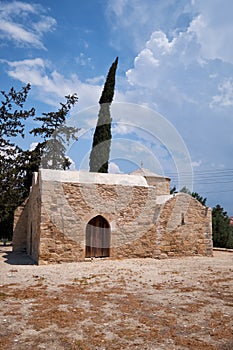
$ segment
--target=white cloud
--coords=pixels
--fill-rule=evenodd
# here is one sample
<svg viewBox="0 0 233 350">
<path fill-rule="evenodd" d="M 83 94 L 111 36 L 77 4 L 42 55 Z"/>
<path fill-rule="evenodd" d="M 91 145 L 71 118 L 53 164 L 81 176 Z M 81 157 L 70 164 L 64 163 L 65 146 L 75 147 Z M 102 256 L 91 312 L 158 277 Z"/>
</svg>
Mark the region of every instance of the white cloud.
<svg viewBox="0 0 233 350">
<path fill-rule="evenodd" d="M 109 165 L 109 173 L 115 174 L 119 174 L 123 173 L 120 169 L 118 165 L 116 163 L 112 162 L 110 162 Z"/>
<path fill-rule="evenodd" d="M 159 60 L 154 57 L 152 52 L 150 49 L 146 48 L 145 49 L 141 51 L 134 61 L 135 69 L 128 70 L 126 74 L 128 78 L 129 83 L 132 85 L 136 84 L 140 82 L 141 82 L 141 85 L 146 86 L 151 86 L 152 80 L 151 82 L 151 77 L 152 75 L 159 65 Z M 143 75 L 143 80 L 141 79 L 142 77 Z M 140 74 L 137 73 L 139 72 Z"/>
<path fill-rule="evenodd" d="M 38 144 L 38 142 L 32 142 L 30 145 L 29 150 L 32 151 L 35 149 Z"/>
<path fill-rule="evenodd" d="M 193 4 L 193 9 L 200 14 L 194 18 L 190 26 L 189 31 L 196 34 L 197 40 L 201 47 L 201 51 L 203 58 L 208 59 L 214 59 L 218 58 L 224 61 L 233 63 L 233 47 L 230 43 L 232 42 L 233 26 L 232 16 L 233 10 L 233 2 L 230 0 L 225 0 L 221 1 L 217 0 L 196 0 Z"/>
<path fill-rule="evenodd" d="M 92 61 L 90 57 L 87 57 L 82 51 L 77 58 L 76 56 L 76 59 L 75 59 L 77 63 L 78 64 L 84 67 L 85 66 L 91 66 L 89 67 L 93 68 L 91 65 L 91 61 Z"/>
<path fill-rule="evenodd" d="M 125 95 L 140 103 L 144 100 L 144 104 L 149 102 L 149 106 L 157 108 L 163 113 L 162 104 L 168 100 L 181 110 L 185 104 L 200 105 L 213 108 L 216 104 L 226 107 L 232 105 L 232 81 L 227 77 L 222 77 L 219 73 L 220 67 L 225 75 L 229 70 L 230 66 L 224 71 L 220 63 L 218 52 L 215 45 L 211 43 L 217 33 L 213 33 L 213 37 L 201 37 L 197 34 L 204 28 L 208 31 L 208 26 L 201 15 L 197 15 L 192 21 L 187 29 L 181 32 L 175 33 L 173 38 L 169 40 L 166 34 L 160 30 L 152 33 L 149 40 L 145 43 L 145 47 L 138 53 L 134 60 L 134 67 L 125 72 L 129 83 L 135 90 L 129 89 Z M 209 44 L 208 56 L 204 48 L 205 40 L 209 40 L 207 48 Z M 221 44 L 225 43 L 226 38 L 222 38 Z M 217 88 L 220 94 L 214 94 Z"/>
<path fill-rule="evenodd" d="M 195 161 L 191 162 L 192 167 L 197 167 L 201 166 L 202 162 L 200 159 L 199 161 Z"/>
<path fill-rule="evenodd" d="M 101 83 L 102 85 L 105 79 L 106 78 L 102 75 L 97 77 L 86 79 L 86 81 L 87 83 L 95 85 Z"/>
<path fill-rule="evenodd" d="M 150 37 L 151 33 L 161 31 L 165 33 L 167 37 L 172 38 L 183 32 L 186 32 L 189 27 L 189 34 L 194 34 L 200 47 L 202 57 L 206 59 L 219 59 L 229 62 L 233 62 L 233 46 L 230 44 L 232 40 L 233 26 L 232 16 L 233 10 L 233 4 L 232 0 L 198 0 L 194 1 L 188 0 L 182 0 L 178 1 L 172 0 L 149 0 L 145 1 L 137 0 L 120 0 L 122 1 L 109 0 L 106 12 L 111 27 L 114 44 L 119 47 L 125 47 L 130 46 L 131 50 L 141 51 L 146 40 Z"/>
<path fill-rule="evenodd" d="M 15 15 L 18 16 L 22 16 L 26 13 L 35 13 L 36 11 L 36 7 L 28 3 L 19 1 L 14 1 L 10 2 L 2 2 L 1 5 L 1 9 L 5 16 Z"/>
<path fill-rule="evenodd" d="M 171 97 L 176 97 L 178 102 L 182 96 L 182 98 L 191 100 L 189 96 L 185 96 L 184 92 L 179 91 L 180 80 L 184 79 L 188 72 L 187 68 L 195 62 L 195 60 L 198 61 L 198 52 L 195 51 L 196 47 L 195 37 L 193 37 L 190 33 L 186 32 L 176 35 L 178 36 L 169 41 L 164 32 L 158 31 L 152 33 L 150 39 L 146 42 L 145 46 L 146 47 L 139 52 L 134 61 L 134 67 L 126 72 L 129 84 L 154 89 L 166 90 Z"/>
<path fill-rule="evenodd" d="M 156 47 L 157 54 L 161 55 L 162 56 L 165 54 L 169 53 L 172 49 L 173 45 L 174 47 L 175 40 L 169 41 L 166 35 L 161 31 L 156 31 L 154 32 L 153 32 L 147 44 L 148 48 L 152 49 L 153 51 Z"/>
<path fill-rule="evenodd" d="M 185 1 L 182 0 L 178 2 L 174 3 L 174 0 L 149 0 L 145 1 L 137 0 L 121 0 L 117 1 L 113 0 L 108 0 L 107 4 L 106 13 L 107 18 L 110 23 L 110 27 L 112 31 L 112 35 L 111 35 L 114 47 L 120 47 L 118 48 L 127 47 L 136 51 L 141 50 L 146 40 L 152 32 L 162 30 L 166 27 L 171 26 L 171 31 L 173 30 L 180 14 L 186 11 Z"/>
<path fill-rule="evenodd" d="M 29 31 L 24 29 L 21 25 L 2 20 L 1 19 L 0 26 L 0 32 L 2 32 L 1 36 L 7 36 L 8 38 L 13 40 L 19 43 L 29 44 L 33 44 L 36 47 L 40 48 L 44 48 L 44 46 L 39 38 L 33 33 Z"/>
<path fill-rule="evenodd" d="M 9 67 L 8 72 L 9 76 L 20 81 L 25 84 L 30 83 L 35 88 L 38 99 L 53 106 L 55 106 L 63 99 L 65 95 L 70 94 L 77 93 L 79 100 L 78 105 L 80 110 L 91 106 L 97 104 L 100 96 L 102 87 L 100 86 L 81 82 L 76 74 L 72 74 L 70 77 L 66 77 L 55 70 L 51 70 L 51 64 L 47 61 L 45 61 L 40 58 L 36 58 L 34 59 L 28 59 L 20 61 L 5 61 Z"/>
<path fill-rule="evenodd" d="M 46 33 L 52 30 L 56 25 L 56 20 L 54 18 L 47 16 L 41 16 L 41 21 L 40 19 L 37 23 L 33 23 L 32 26 L 37 33 L 41 36 L 45 33 Z"/>
<path fill-rule="evenodd" d="M 28 68 L 32 67 L 32 68 L 37 66 L 40 67 L 45 68 L 45 64 L 43 60 L 40 58 L 36 58 L 34 59 L 27 59 L 20 61 L 5 61 L 9 66 L 16 69 L 20 68 L 20 69 L 24 67 L 28 67 Z"/>
<path fill-rule="evenodd" d="M 192 166 L 202 170 L 208 168 L 213 161 L 225 163 L 225 167 L 230 167 L 232 163 L 232 156 L 230 150 L 232 146 L 232 140 L 231 131 L 233 127 L 231 115 L 233 103 L 233 82 L 232 78 L 233 66 L 233 48 L 231 44 L 233 32 L 232 12 L 233 8 L 233 3 L 227 0 L 222 2 L 209 0 L 204 1 L 198 0 L 185 9 L 190 13 L 190 19 L 183 27 L 181 31 L 178 27 L 171 31 L 172 26 L 167 22 L 167 28 L 158 27 L 156 21 L 151 20 L 151 31 L 149 36 L 145 36 L 145 32 L 138 32 L 142 22 L 131 24 L 134 32 L 140 36 L 141 46 L 135 57 L 133 65 L 126 73 L 129 85 L 125 87 L 125 95 L 126 101 L 134 102 L 139 104 L 143 103 L 157 110 L 171 121 L 176 127 L 184 139 L 193 159 L 200 160 L 192 162 Z M 128 19 L 127 15 L 131 16 L 125 4 L 121 9 L 120 15 Z M 123 125 L 122 129 L 127 135 L 127 126 Z M 145 124 L 144 112 L 141 116 Z M 150 10 L 152 14 L 157 5 Z M 180 17 L 184 14 L 180 8 Z M 117 125 L 116 130 L 122 127 Z M 188 4 L 188 0 L 182 2 Z M 141 43 L 144 37 L 144 45 Z M 155 127 L 151 125 L 151 131 Z M 162 2 L 158 0 L 157 4 Z"/>
<path fill-rule="evenodd" d="M 51 31 L 55 28 L 56 23 L 55 19 L 49 16 L 45 16 L 42 9 L 39 5 L 29 4 L 24 2 L 18 1 L 14 1 L 10 3 L 5 2 L 1 3 L 0 22 L 0 38 L 9 40 L 14 42 L 18 46 L 29 46 L 41 49 L 46 49 L 42 41 L 42 37 L 44 33 Z"/>
<path fill-rule="evenodd" d="M 218 85 L 218 89 L 220 94 L 218 95 L 213 96 L 212 100 L 210 104 L 210 108 L 221 107 L 228 107 L 233 106 L 233 81 L 230 77 L 230 79 L 226 79 L 221 83 Z"/>
</svg>

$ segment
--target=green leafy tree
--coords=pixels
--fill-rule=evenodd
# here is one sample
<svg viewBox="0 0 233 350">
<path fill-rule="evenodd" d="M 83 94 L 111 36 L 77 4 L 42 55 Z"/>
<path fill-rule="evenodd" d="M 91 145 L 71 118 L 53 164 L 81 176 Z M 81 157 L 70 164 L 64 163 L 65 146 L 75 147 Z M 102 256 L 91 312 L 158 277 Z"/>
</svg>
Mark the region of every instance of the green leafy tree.
<svg viewBox="0 0 233 350">
<path fill-rule="evenodd" d="M 213 245 L 216 247 L 226 248 L 229 239 L 230 233 L 230 227 L 229 218 L 226 211 L 219 205 L 216 205 L 212 210 L 212 219 L 213 239 Z"/>
<path fill-rule="evenodd" d="M 90 155 L 90 163 L 89 161 L 90 168 L 90 172 L 96 172 L 107 173 L 108 171 L 109 158 L 110 154 L 111 140 L 112 137 L 111 132 L 111 123 L 110 106 L 113 100 L 114 94 L 115 82 L 115 78 L 118 61 L 118 56 L 111 66 L 108 73 L 104 87 L 101 97 L 99 101 L 100 107 L 97 124 L 94 134 L 93 138 L 92 149 Z"/>
<path fill-rule="evenodd" d="M 34 116 L 35 112 L 34 107 L 27 111 L 23 108 L 27 98 L 30 87 L 30 83 L 17 92 L 13 87 L 8 93 L 1 91 L 2 99 L 0 107 L 0 191 L 1 195 L 0 200 L 0 238 L 4 236 L 10 238 L 12 231 L 14 211 L 18 205 L 20 205 L 27 195 L 27 190 L 24 185 L 25 167 L 25 153 L 18 145 L 17 147 L 15 140 L 19 137 L 24 137 L 25 124 L 25 120 Z"/>
<path fill-rule="evenodd" d="M 61 108 L 56 112 L 43 113 L 41 117 L 36 117 L 35 121 L 43 123 L 42 125 L 30 131 L 35 136 L 41 136 L 44 141 L 39 143 L 31 153 L 30 164 L 28 175 L 30 177 L 32 172 L 39 168 L 40 162 L 42 168 L 53 169 L 68 169 L 71 163 L 66 155 L 67 146 L 68 146 L 71 140 L 77 140 L 77 134 L 80 129 L 75 127 L 69 126 L 66 123 L 66 118 L 71 109 L 78 101 L 76 94 L 66 96 L 66 103 L 60 103 Z"/>
</svg>

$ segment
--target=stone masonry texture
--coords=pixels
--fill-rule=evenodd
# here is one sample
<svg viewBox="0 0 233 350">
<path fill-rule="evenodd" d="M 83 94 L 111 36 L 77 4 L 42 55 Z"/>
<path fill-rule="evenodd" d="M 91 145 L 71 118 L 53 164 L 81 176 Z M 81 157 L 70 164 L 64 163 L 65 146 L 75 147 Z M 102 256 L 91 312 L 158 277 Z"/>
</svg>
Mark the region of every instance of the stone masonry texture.
<svg viewBox="0 0 233 350">
<path fill-rule="evenodd" d="M 87 225 L 90 220 L 100 215 L 108 222 L 110 238 L 109 257 L 114 258 L 147 257 L 160 258 L 190 256 L 195 255 L 212 256 L 212 235 L 211 210 L 189 195 L 182 193 L 174 195 L 169 195 L 168 179 L 159 178 L 153 180 L 153 185 L 144 185 L 140 183 L 132 186 L 116 183 L 111 184 L 71 181 L 58 181 L 46 180 L 39 174 L 32 187 L 29 198 L 23 206 L 17 209 L 15 216 L 15 227 L 13 239 L 13 250 L 25 250 L 39 264 L 70 262 L 81 261 L 85 259 Z"/>
</svg>

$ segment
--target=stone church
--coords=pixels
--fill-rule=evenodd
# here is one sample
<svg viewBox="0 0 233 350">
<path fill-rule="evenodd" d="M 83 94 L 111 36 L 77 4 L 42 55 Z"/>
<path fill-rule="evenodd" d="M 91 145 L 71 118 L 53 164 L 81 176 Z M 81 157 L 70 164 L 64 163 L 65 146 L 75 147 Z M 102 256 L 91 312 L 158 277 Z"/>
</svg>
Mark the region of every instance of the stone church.
<svg viewBox="0 0 233 350">
<path fill-rule="evenodd" d="M 15 212 L 13 247 L 13 251 L 25 251 L 38 264 L 58 263 L 83 261 L 88 258 L 120 258 L 149 257 L 156 258 L 177 257 L 198 255 L 207 256 L 212 256 L 212 235 L 211 210 L 203 205 L 191 196 L 184 193 L 170 194 L 170 179 L 141 168 L 130 174 L 111 174 L 91 173 L 83 171 L 64 171 L 43 169 L 34 174 L 33 181 L 29 197 Z"/>
</svg>

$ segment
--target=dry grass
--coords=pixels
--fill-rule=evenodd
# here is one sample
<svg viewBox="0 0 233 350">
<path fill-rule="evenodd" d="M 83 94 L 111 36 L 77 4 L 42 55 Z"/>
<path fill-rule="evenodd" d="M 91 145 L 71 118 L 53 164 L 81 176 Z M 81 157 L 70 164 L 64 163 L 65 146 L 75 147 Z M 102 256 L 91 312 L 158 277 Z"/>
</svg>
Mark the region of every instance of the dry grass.
<svg viewBox="0 0 233 350">
<path fill-rule="evenodd" d="M 83 276 L 67 276 L 67 282 L 51 286 L 52 280 L 42 275 L 40 267 L 36 267 L 37 274 L 29 278 L 30 285 L 26 286 L 25 283 L 5 283 L 1 285 L 0 294 L 0 304 L 1 308 L 0 321 L 0 350 L 51 349 L 57 350 L 132 349 L 147 350 L 151 349 L 182 350 L 189 349 L 200 350 L 233 350 L 233 314 L 232 310 L 233 300 L 233 276 L 227 265 L 214 266 L 212 258 L 206 267 L 204 271 L 198 271 L 199 265 L 195 267 L 195 259 L 191 264 L 193 276 L 186 279 L 187 271 L 187 264 L 190 260 L 183 259 L 184 265 L 182 269 L 181 259 L 173 259 L 167 262 L 160 263 L 160 270 L 156 276 L 145 276 L 147 269 L 154 268 L 156 261 L 145 261 L 145 267 L 141 259 L 137 269 L 128 267 L 122 268 L 122 262 L 111 262 L 111 268 L 107 268 L 108 260 L 102 263 L 104 271 L 100 273 L 95 264 L 90 264 L 91 273 L 87 273 L 86 267 Z M 78 272 L 81 265 L 77 262 L 76 267 Z M 18 274 L 22 273 L 18 267 Z"/>
</svg>

